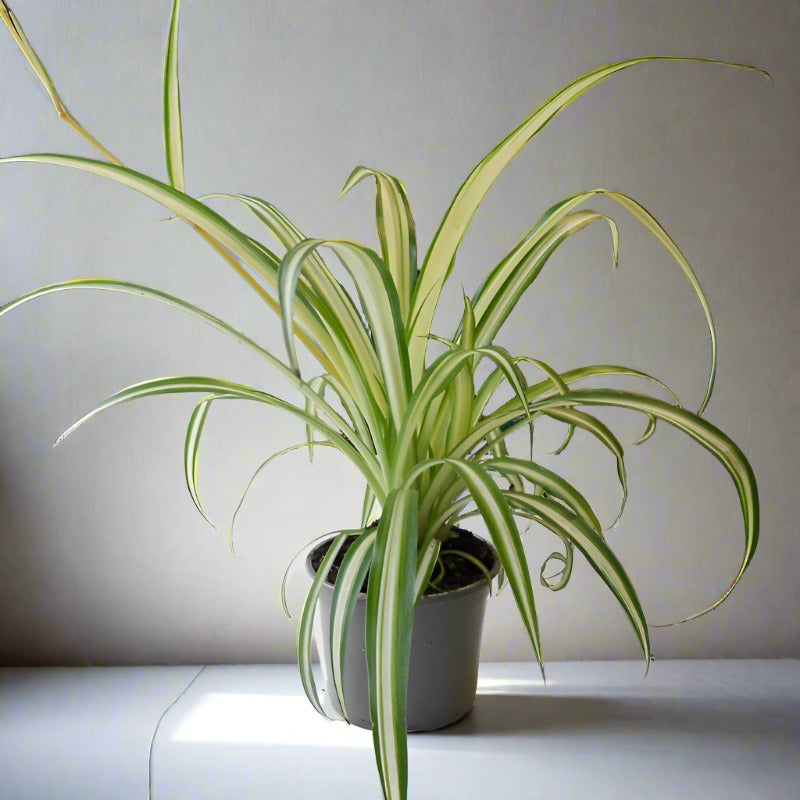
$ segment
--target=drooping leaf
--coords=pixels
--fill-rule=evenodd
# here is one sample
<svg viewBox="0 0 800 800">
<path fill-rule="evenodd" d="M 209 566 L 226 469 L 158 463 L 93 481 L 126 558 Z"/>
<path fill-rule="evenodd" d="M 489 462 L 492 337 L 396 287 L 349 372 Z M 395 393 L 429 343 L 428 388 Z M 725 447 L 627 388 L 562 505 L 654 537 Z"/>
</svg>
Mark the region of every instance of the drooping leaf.
<svg viewBox="0 0 800 800">
<path fill-rule="evenodd" d="M 158 203 L 203 233 L 212 242 L 235 256 L 247 265 L 250 271 L 237 262 L 229 262 L 246 282 L 273 311 L 280 314 L 280 305 L 264 287 L 264 283 L 277 292 L 278 260 L 264 248 L 257 246 L 251 239 L 218 214 L 200 202 L 166 184 L 144 174 L 119 165 L 80 157 L 55 154 L 32 154 L 28 155 L 0 158 L 0 164 L 20 162 L 44 163 L 71 168 L 108 179 L 132 189 Z M 340 374 L 340 370 L 335 365 L 337 350 L 308 300 L 299 293 L 293 310 L 298 319 L 297 335 L 328 373 Z"/>
<path fill-rule="evenodd" d="M 353 610 L 372 561 L 374 545 L 377 533 L 376 529 L 368 530 L 364 529 L 354 544 L 350 546 L 338 571 L 331 607 L 330 632 L 331 658 L 333 683 L 344 718 L 349 721 L 343 687 L 345 652 Z"/>
<path fill-rule="evenodd" d="M 308 255 L 299 279 L 300 285 L 315 296 L 315 307 L 331 334 L 336 340 L 343 357 L 349 357 L 346 373 L 351 377 L 348 382 L 350 393 L 359 397 L 363 405 L 364 395 L 358 391 L 359 381 L 363 381 L 362 375 L 379 376 L 379 367 L 375 353 L 353 300 L 335 278 L 317 251 Z M 209 194 L 198 199 L 206 201 L 213 198 L 230 199 L 244 204 L 287 251 L 308 238 L 273 204 L 259 198 L 247 195 Z"/>
<path fill-rule="evenodd" d="M 544 675 L 538 622 L 527 560 L 513 515 L 504 494 L 491 479 L 483 465 L 455 458 L 440 458 L 421 462 L 409 474 L 405 483 L 411 482 L 416 475 L 438 464 L 445 465 L 459 474 L 464 483 L 488 529 L 491 539 L 512 589 L 518 609 L 533 647 L 537 661 Z"/>
<path fill-rule="evenodd" d="M 47 93 L 59 117 L 63 119 L 72 127 L 87 141 L 107 158 L 118 165 L 122 163 L 79 123 L 75 117 L 71 114 L 62 100 L 48 72 L 40 58 L 33 48 L 18 20 L 11 9 L 4 1 L 0 0 L 0 19 L 6 26 L 38 79 Z"/>
<path fill-rule="evenodd" d="M 268 467 L 276 460 L 289 453 L 299 450 L 309 448 L 308 441 L 289 446 L 273 453 L 258 466 L 251 476 L 243 491 L 231 517 L 228 533 L 231 552 L 234 552 L 234 531 L 237 518 L 253 485 L 264 470 Z M 334 445 L 326 441 L 315 442 L 317 447 L 334 447 Z"/>
<path fill-rule="evenodd" d="M 317 608 L 318 600 L 325 581 L 336 556 L 349 535 L 351 531 L 342 531 L 335 536 L 314 577 L 305 598 L 298 621 L 296 639 L 296 651 L 301 681 L 307 697 L 313 706 L 321 715 L 331 718 L 324 710 L 319 698 L 313 673 L 312 664 L 312 649 L 313 623 Z"/>
<path fill-rule="evenodd" d="M 498 267 L 499 272 L 508 275 L 494 293 L 485 290 L 475 299 L 476 321 L 476 341 L 479 347 L 492 341 L 527 289 L 559 246 L 569 237 L 578 233 L 593 223 L 599 221 L 605 221 L 611 229 L 615 260 L 618 237 L 616 225 L 610 217 L 590 210 L 578 210 L 566 215 L 558 220 L 558 225 L 541 233 L 536 229 L 518 245 Z"/>
<path fill-rule="evenodd" d="M 565 505 L 578 517 L 582 520 L 587 527 L 594 531 L 602 538 L 602 528 L 591 506 L 582 494 L 562 477 L 538 464 L 518 458 L 506 457 L 495 458 L 482 462 L 484 468 L 506 475 L 515 475 L 531 482 L 534 486 L 542 488 L 550 495 Z"/>
<path fill-rule="evenodd" d="M 648 414 L 667 423 L 686 434 L 712 454 L 725 468 L 732 479 L 740 501 L 744 525 L 744 550 L 740 566 L 730 586 L 720 597 L 704 609 L 679 621 L 685 622 L 708 613 L 718 607 L 730 594 L 739 581 L 753 557 L 759 536 L 759 502 L 757 485 L 752 468 L 739 447 L 722 431 L 696 414 L 657 399 L 635 393 L 609 389 L 576 390 L 566 395 L 541 399 L 532 405 L 533 409 L 549 410 L 565 406 L 588 405 L 617 407 Z"/>
<path fill-rule="evenodd" d="M 199 402 L 193 412 L 188 423 L 184 449 L 184 469 L 187 486 L 191 498 L 200 515 L 216 530 L 216 526 L 207 515 L 201 501 L 198 488 L 198 465 L 199 447 L 207 416 L 214 399 L 213 395 Z"/>
<path fill-rule="evenodd" d="M 358 468 L 380 497 L 385 490 L 385 478 L 374 455 L 351 429 L 346 436 L 315 416 L 307 414 L 305 410 L 271 394 L 238 383 L 201 376 L 181 376 L 147 380 L 124 388 L 97 404 L 66 430 L 57 440 L 54 446 L 59 444 L 78 428 L 102 411 L 132 400 L 161 395 L 191 393 L 210 393 L 216 395 L 215 399 L 242 399 L 263 403 L 284 410 L 319 431 L 322 435 Z"/>
<path fill-rule="evenodd" d="M 376 220 L 383 261 L 392 276 L 397 291 L 403 322 L 408 321 L 412 294 L 417 275 L 417 248 L 415 224 L 405 188 L 401 181 L 386 173 L 359 166 L 350 175 L 341 192 L 340 197 L 366 177 L 374 177 L 376 185 Z"/>
<path fill-rule="evenodd" d="M 612 75 L 637 64 L 655 60 L 692 61 L 720 64 L 752 70 L 766 74 L 750 66 L 706 59 L 688 59 L 665 57 L 644 57 L 617 62 L 590 71 L 559 91 L 537 109 L 483 158 L 466 179 L 455 196 L 443 218 L 427 252 L 415 288 L 411 313 L 412 327 L 409 338 L 412 354 L 412 374 L 417 378 L 424 366 L 427 336 L 444 285 L 452 269 L 459 246 L 474 215 L 491 187 L 502 172 L 536 134 L 552 119 L 577 98 Z"/>
<path fill-rule="evenodd" d="M 529 494 L 507 492 L 507 498 L 518 508 L 531 512 L 535 519 L 575 545 L 617 598 L 632 624 L 642 649 L 645 660 L 649 667 L 650 655 L 649 634 L 646 619 L 637 595 L 628 575 L 617 558 L 596 530 L 592 530 L 578 517 L 551 500 Z"/>
<path fill-rule="evenodd" d="M 281 263 L 278 276 L 285 342 L 291 365 L 297 370 L 297 364 L 291 322 L 297 290 L 297 283 L 305 261 L 312 252 L 323 246 L 330 248 L 340 259 L 354 281 L 369 323 L 383 380 L 382 387 L 370 386 L 373 396 L 380 388 L 384 389 L 396 428 L 401 424 L 409 392 L 410 378 L 404 330 L 400 315 L 398 298 L 389 274 L 376 254 L 367 248 L 342 240 L 311 239 L 300 243 L 288 251 Z"/>
<path fill-rule="evenodd" d="M 389 800 L 399 800 L 407 795 L 407 753 L 406 702 L 412 627 L 418 520 L 417 492 L 412 490 L 393 490 L 388 496 L 378 528 L 373 552 L 367 596 L 366 625 L 366 651 L 369 679 L 370 709 L 376 758 L 385 797 Z"/>
</svg>

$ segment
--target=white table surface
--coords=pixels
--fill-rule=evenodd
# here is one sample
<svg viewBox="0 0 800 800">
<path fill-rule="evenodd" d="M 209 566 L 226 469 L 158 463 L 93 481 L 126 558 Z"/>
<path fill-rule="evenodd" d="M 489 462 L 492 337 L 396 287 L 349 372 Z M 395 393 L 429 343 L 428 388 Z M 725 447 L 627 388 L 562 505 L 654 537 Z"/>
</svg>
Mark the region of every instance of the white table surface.
<svg viewBox="0 0 800 800">
<path fill-rule="evenodd" d="M 512 798 L 600 798 L 789 800 L 800 797 L 800 661 L 666 661 L 654 663 L 646 680 L 641 662 L 549 663 L 546 686 L 532 664 L 482 664 L 475 708 L 463 721 L 436 733 L 409 736 L 409 796 L 415 800 L 477 799 L 501 792 Z M 145 800 L 186 800 L 330 798 L 377 800 L 380 795 L 369 732 L 319 718 L 305 700 L 293 665 L 61 669 L 0 669 L 0 799 L 18 800 Z"/>
</svg>

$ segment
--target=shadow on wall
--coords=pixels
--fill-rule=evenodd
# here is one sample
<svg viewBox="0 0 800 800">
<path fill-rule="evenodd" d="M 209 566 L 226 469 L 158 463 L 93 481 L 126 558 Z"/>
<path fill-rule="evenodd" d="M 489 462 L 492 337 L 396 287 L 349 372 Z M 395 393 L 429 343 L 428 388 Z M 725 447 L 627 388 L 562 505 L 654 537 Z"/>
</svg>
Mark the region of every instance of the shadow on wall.
<svg viewBox="0 0 800 800">
<path fill-rule="evenodd" d="M 0 664 L 10 666 L 58 663 L 53 657 L 56 651 L 46 643 L 52 641 L 51 624 L 42 606 L 52 594 L 49 566 L 53 557 L 47 553 L 49 545 L 43 532 L 41 515 L 36 511 L 43 506 L 36 496 L 36 482 L 28 479 L 20 468 L 21 460 L 11 450 L 0 450 L 0 571 Z M 32 642 L 40 643 L 34 655 L 31 646 Z"/>
</svg>

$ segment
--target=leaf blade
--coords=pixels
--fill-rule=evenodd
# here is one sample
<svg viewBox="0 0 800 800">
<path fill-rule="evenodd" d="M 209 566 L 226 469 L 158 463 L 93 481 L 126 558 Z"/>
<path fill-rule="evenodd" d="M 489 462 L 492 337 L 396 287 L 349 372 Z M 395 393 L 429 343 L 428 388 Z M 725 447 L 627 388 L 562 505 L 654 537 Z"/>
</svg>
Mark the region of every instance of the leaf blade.
<svg viewBox="0 0 800 800">
<path fill-rule="evenodd" d="M 347 537 L 350 531 L 341 531 L 335 536 L 314 577 L 305 598 L 298 621 L 296 637 L 296 651 L 299 670 L 302 684 L 307 697 L 317 712 L 323 716 L 331 718 L 324 710 L 317 691 L 312 666 L 312 656 L 313 623 L 316 614 L 319 597 L 328 574 L 335 558 Z"/>
<path fill-rule="evenodd" d="M 651 415 L 666 422 L 694 439 L 720 462 L 733 480 L 741 506 L 745 537 L 744 550 L 740 565 L 730 585 L 721 596 L 707 607 L 680 620 L 674 624 L 686 622 L 704 615 L 714 610 L 728 597 L 740 580 L 753 558 L 759 540 L 759 498 L 756 480 L 751 465 L 739 447 L 721 430 L 696 414 L 674 406 L 664 401 L 635 393 L 609 389 L 575 390 L 570 393 L 537 401 L 531 408 L 551 409 L 560 405 L 584 405 L 615 406 Z"/>
<path fill-rule="evenodd" d="M 393 278 L 399 299 L 402 318 L 404 322 L 408 321 L 412 294 L 417 274 L 417 248 L 415 224 L 405 187 L 400 180 L 386 173 L 362 166 L 355 168 L 347 180 L 341 192 L 340 198 L 364 178 L 374 177 L 376 186 L 376 219 L 383 260 Z"/>
<path fill-rule="evenodd" d="M 349 722 L 343 686 L 345 651 L 353 611 L 371 563 L 377 531 L 373 530 L 365 531 L 348 550 L 337 575 L 331 608 L 330 631 L 332 673 L 335 690 L 343 716 Z"/>
<path fill-rule="evenodd" d="M 174 0 L 170 24 L 165 60 L 163 86 L 163 117 L 166 165 L 170 183 L 176 190 L 184 191 L 184 169 L 183 146 L 178 65 L 178 41 L 180 6 L 180 0 Z"/>
<path fill-rule="evenodd" d="M 619 601 L 634 629 L 642 649 L 645 660 L 649 664 L 651 656 L 648 627 L 637 593 L 626 571 L 613 552 L 598 533 L 585 524 L 580 518 L 568 512 L 561 506 L 547 499 L 517 492 L 507 492 L 508 497 L 518 506 L 534 512 L 538 521 L 550 528 L 558 534 L 566 537 L 576 546 Z"/>
<path fill-rule="evenodd" d="M 366 652 L 369 678 L 370 705 L 375 753 L 385 798 L 405 798 L 407 791 L 407 745 L 406 712 L 407 687 L 413 618 L 414 580 L 416 568 L 417 514 L 418 497 L 415 490 L 393 490 L 388 496 L 377 532 L 367 594 Z"/>
<path fill-rule="evenodd" d="M 160 395 L 194 393 L 208 393 L 216 395 L 216 399 L 241 399 L 259 402 L 284 410 L 320 432 L 335 447 L 356 466 L 381 499 L 385 493 L 385 478 L 374 455 L 351 429 L 346 436 L 312 414 L 308 414 L 305 410 L 277 396 L 234 382 L 202 376 L 180 376 L 152 379 L 125 387 L 94 406 L 59 436 L 54 445 L 58 445 L 76 430 L 102 411 L 133 400 Z"/>
<path fill-rule="evenodd" d="M 414 349 L 412 356 L 412 370 L 416 377 L 424 367 L 426 341 L 423 337 L 427 336 L 444 284 L 452 269 L 457 251 L 473 217 L 489 190 L 504 169 L 524 148 L 526 144 L 560 112 L 585 92 L 614 74 L 638 64 L 649 61 L 684 61 L 701 62 L 746 69 L 766 74 L 761 70 L 748 65 L 705 59 L 655 56 L 631 59 L 602 66 L 583 75 L 557 92 L 530 115 L 478 163 L 457 192 L 443 218 L 427 252 L 415 287 L 411 316 L 413 323 L 409 341 Z"/>
</svg>

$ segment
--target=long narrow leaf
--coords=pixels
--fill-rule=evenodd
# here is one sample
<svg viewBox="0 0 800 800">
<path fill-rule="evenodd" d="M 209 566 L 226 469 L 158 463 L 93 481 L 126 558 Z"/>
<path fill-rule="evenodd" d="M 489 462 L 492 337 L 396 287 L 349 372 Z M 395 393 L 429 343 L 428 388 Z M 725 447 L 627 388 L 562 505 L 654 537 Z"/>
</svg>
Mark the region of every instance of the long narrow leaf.
<svg viewBox="0 0 800 800">
<path fill-rule="evenodd" d="M 122 166 L 79 157 L 56 154 L 32 154 L 28 155 L 0 158 L 0 164 L 21 162 L 44 163 L 71 168 L 108 179 L 132 189 L 162 205 L 174 214 L 203 232 L 214 242 L 246 263 L 255 275 L 240 266 L 237 271 L 259 295 L 276 313 L 280 314 L 280 304 L 263 289 L 259 279 L 277 292 L 278 261 L 263 248 L 256 246 L 249 237 L 207 206 L 170 186 L 151 177 Z M 328 372 L 337 373 L 341 372 L 331 360 L 336 358 L 336 348 L 307 298 L 299 293 L 295 311 L 300 328 L 296 333 Z"/>
<path fill-rule="evenodd" d="M 423 545 L 418 551 L 417 562 L 417 567 L 414 590 L 414 598 L 415 606 L 419 603 L 427 587 L 432 573 L 439 555 L 441 541 L 432 538 L 427 545 Z"/>
<path fill-rule="evenodd" d="M 559 220 L 559 224 L 540 237 L 532 235 L 523 240 L 499 266 L 503 267 L 510 262 L 511 268 L 505 281 L 496 293 L 483 292 L 476 302 L 476 341 L 479 346 L 491 342 L 511 312 L 517 305 L 524 292 L 538 275 L 551 256 L 566 239 L 578 233 L 596 221 L 605 221 L 611 229 L 614 248 L 614 259 L 616 264 L 618 235 L 616 225 L 610 217 L 591 210 L 582 210 L 573 212 Z"/>
<path fill-rule="evenodd" d="M 587 500 L 567 481 L 557 474 L 533 462 L 510 457 L 492 459 L 482 462 L 486 469 L 499 472 L 504 475 L 511 474 L 524 478 L 568 506 L 576 516 L 580 518 L 588 528 L 594 531 L 602 538 L 602 528 L 595 514 Z"/>
<path fill-rule="evenodd" d="M 405 412 L 410 384 L 410 377 L 403 325 L 400 315 L 399 302 L 390 275 L 376 254 L 369 249 L 348 241 L 312 239 L 300 243 L 288 251 L 281 263 L 278 276 L 285 342 L 292 367 L 298 369 L 291 326 L 291 314 L 294 308 L 298 280 L 305 261 L 318 247 L 327 246 L 338 256 L 354 281 L 373 336 L 384 387 L 395 426 L 399 426 Z M 373 395 L 382 387 L 372 386 Z"/>
<path fill-rule="evenodd" d="M 454 458 L 441 458 L 421 462 L 407 476 L 406 485 L 410 484 L 419 473 L 439 464 L 447 466 L 459 474 L 473 499 L 486 525 L 512 589 L 517 606 L 531 642 L 538 663 L 544 675 L 538 622 L 527 561 L 519 533 L 510 508 L 504 494 L 491 479 L 483 465 Z"/>
<path fill-rule="evenodd" d="M 190 418 L 185 439 L 184 452 L 184 469 L 187 486 L 190 496 L 195 506 L 204 519 L 216 530 L 216 526 L 207 515 L 201 501 L 198 488 L 198 464 L 199 448 L 207 416 L 214 398 L 213 394 L 197 404 Z"/>
<path fill-rule="evenodd" d="M 486 452 L 495 449 L 498 437 L 506 437 L 528 422 L 517 398 L 490 414 L 473 427 L 470 433 L 449 455 L 454 458 L 463 458 L 477 447 L 472 454 L 472 459 L 478 459 Z M 557 407 L 548 406 L 545 411 L 537 411 L 576 427 L 586 430 L 611 452 L 615 459 L 621 490 L 620 508 L 610 527 L 616 525 L 624 510 L 628 493 L 624 451 L 618 439 L 608 427 L 598 419 L 567 404 Z M 429 503 L 447 504 L 459 487 L 443 473 L 438 475 L 426 490 L 420 506 L 427 512 Z M 531 400 L 530 407 L 531 411 L 538 406 Z M 563 397 L 571 395 L 560 394 L 553 397 Z M 537 390 L 533 387 L 535 396 Z M 530 391 L 525 394 L 530 396 Z"/>
<path fill-rule="evenodd" d="M 86 289 L 110 291 L 144 297 L 178 309 L 199 319 L 220 331 L 268 362 L 271 366 L 296 385 L 292 371 L 269 351 L 221 319 L 197 306 L 174 295 L 143 285 L 129 282 L 106 279 L 76 279 L 43 286 L 10 301 L 0 308 L 0 316 L 32 300 L 63 291 L 72 291 Z"/>
<path fill-rule="evenodd" d="M 258 466 L 251 476 L 243 491 L 231 517 L 229 526 L 228 535 L 231 552 L 235 552 L 234 545 L 234 531 L 237 518 L 253 485 L 264 470 L 268 467 L 276 460 L 289 453 L 299 450 L 309 448 L 308 441 L 289 446 L 273 453 Z M 325 441 L 316 442 L 316 447 L 333 447 L 332 443 Z"/>
<path fill-rule="evenodd" d="M 554 550 L 545 560 L 540 569 L 540 582 L 542 586 L 554 592 L 563 590 L 567 585 L 572 573 L 574 558 L 574 547 L 571 541 L 558 531 L 553 531 L 561 540 L 565 548 L 564 554 Z M 561 563 L 561 568 L 558 573 L 549 576 L 545 574 L 550 563 L 553 559 Z"/>
<path fill-rule="evenodd" d="M 107 158 L 111 161 L 121 165 L 122 162 L 82 126 L 69 111 L 60 96 L 48 72 L 40 58 L 33 48 L 18 20 L 11 9 L 4 1 L 0 0 L 0 18 L 6 26 L 38 79 L 47 93 L 58 115 L 79 133 L 87 141 Z"/>
<path fill-rule="evenodd" d="M 383 260 L 393 278 L 399 299 L 402 318 L 404 322 L 408 321 L 412 294 L 417 275 L 417 249 L 415 225 L 405 188 L 401 181 L 386 173 L 359 166 L 351 173 L 341 192 L 340 197 L 366 177 L 374 177 L 376 185 L 376 219 Z"/>
<path fill-rule="evenodd" d="M 296 653 L 301 680 L 305 693 L 312 705 L 320 714 L 329 718 L 319 699 L 312 667 L 312 649 L 313 623 L 317 609 L 318 601 L 325 581 L 335 558 L 351 531 L 342 531 L 334 538 L 317 571 L 303 603 L 298 622 L 296 637 Z"/>
<path fill-rule="evenodd" d="M 649 634 L 646 619 L 636 592 L 630 579 L 620 562 L 596 530 L 589 527 L 578 517 L 551 500 L 517 492 L 506 492 L 507 497 L 518 507 L 534 513 L 534 518 L 561 536 L 565 537 L 577 547 L 616 597 L 630 620 L 641 646 L 645 660 L 649 666 L 650 656 Z"/>
<path fill-rule="evenodd" d="M 349 431 L 348 423 L 317 393 L 297 378 L 293 371 L 266 349 L 219 318 L 192 304 L 177 297 L 143 285 L 126 282 L 100 279 L 80 279 L 45 286 L 21 296 L 0 307 L 0 316 L 32 300 L 62 291 L 69 291 L 85 289 L 105 290 L 144 297 L 178 309 L 199 319 L 220 331 L 262 358 L 288 382 L 305 397 L 309 405 L 325 414 L 328 419 L 343 431 Z M 351 438 L 367 441 L 362 428 L 360 434 Z M 347 398 L 342 392 L 340 397 L 347 408 Z"/>
<path fill-rule="evenodd" d="M 747 69 L 767 74 L 750 66 L 706 59 L 689 59 L 665 57 L 644 57 L 617 62 L 594 70 L 580 77 L 555 94 L 528 117 L 484 158 L 472 171 L 455 196 L 443 218 L 427 252 L 415 289 L 411 317 L 413 324 L 409 341 L 414 350 L 412 357 L 412 371 L 416 378 L 424 366 L 427 335 L 445 282 L 452 268 L 458 248 L 474 215 L 491 187 L 505 168 L 524 148 L 529 141 L 551 120 L 578 97 L 610 76 L 637 64 L 655 60 L 694 61 L 719 64 Z"/>
<path fill-rule="evenodd" d="M 386 800 L 405 800 L 407 789 L 407 755 L 406 700 L 413 617 L 414 585 L 418 521 L 417 510 L 417 493 L 412 490 L 394 490 L 388 496 L 377 532 L 367 594 L 366 635 L 366 651 L 369 679 L 370 709 L 376 758 Z"/>
<path fill-rule="evenodd" d="M 318 252 L 309 253 L 300 278 L 300 284 L 316 295 L 315 307 L 333 335 L 338 334 L 339 348 L 350 348 L 356 367 L 349 372 L 355 377 L 351 383 L 351 393 L 357 376 L 363 373 L 380 374 L 376 356 L 355 304 L 343 287 L 334 277 Z M 204 201 L 214 198 L 234 200 L 246 206 L 287 251 L 308 238 L 275 205 L 256 197 L 238 194 L 209 194 L 199 198 Z"/>
<path fill-rule="evenodd" d="M 331 608 L 330 631 L 332 678 L 344 719 L 349 722 L 343 686 L 343 679 L 345 652 L 353 610 L 372 560 L 374 543 L 377 534 L 376 529 L 364 532 L 348 550 L 338 571 Z"/>
<path fill-rule="evenodd" d="M 541 399 L 532 405 L 532 409 L 551 410 L 566 406 L 587 405 L 618 407 L 647 414 L 662 420 L 685 433 L 711 453 L 726 469 L 733 481 L 740 501 L 744 525 L 744 551 L 739 569 L 727 590 L 708 607 L 681 620 L 685 622 L 703 615 L 715 609 L 727 598 L 741 578 L 753 557 L 759 537 L 759 502 L 757 485 L 752 468 L 740 448 L 721 430 L 697 415 L 657 399 L 631 392 L 607 389 L 593 390 L 576 390 L 566 395 Z"/>
<path fill-rule="evenodd" d="M 182 132 L 178 64 L 178 42 L 180 7 L 180 0 L 174 0 L 168 38 L 163 80 L 164 134 L 167 174 L 171 185 L 180 191 L 184 191 L 183 137 Z"/>
<path fill-rule="evenodd" d="M 68 428 L 55 442 L 55 447 L 77 429 L 99 413 L 122 403 L 146 397 L 171 394 L 194 393 L 209 393 L 217 395 L 216 399 L 242 399 L 263 403 L 286 411 L 317 430 L 357 467 L 381 497 L 385 490 L 385 479 L 373 455 L 352 431 L 352 439 L 345 436 L 313 415 L 309 415 L 305 410 L 271 394 L 240 384 L 203 376 L 181 376 L 153 379 L 129 386 L 115 393 L 96 405 Z"/>
</svg>

